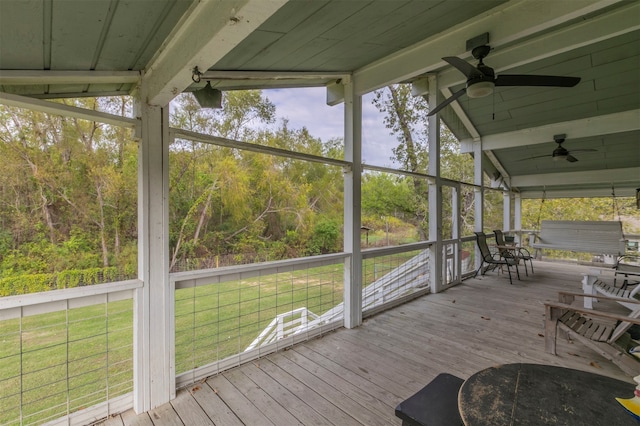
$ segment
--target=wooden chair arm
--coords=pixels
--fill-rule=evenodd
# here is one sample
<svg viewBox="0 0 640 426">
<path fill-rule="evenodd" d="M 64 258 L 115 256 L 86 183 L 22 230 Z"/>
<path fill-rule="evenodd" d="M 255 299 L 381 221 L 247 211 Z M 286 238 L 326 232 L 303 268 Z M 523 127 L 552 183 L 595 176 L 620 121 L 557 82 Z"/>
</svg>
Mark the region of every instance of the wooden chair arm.
<svg viewBox="0 0 640 426">
<path fill-rule="evenodd" d="M 640 318 L 635 318 L 623 315 L 580 307 L 575 306 L 557 302 L 546 301 L 544 304 L 547 309 L 562 310 L 567 310 L 576 312 L 587 315 L 592 316 L 618 321 L 626 322 L 634 324 L 640 325 Z"/>
<path fill-rule="evenodd" d="M 574 292 L 558 291 L 559 299 L 565 298 L 562 296 L 575 297 L 592 298 L 602 300 L 608 300 L 618 302 L 622 302 L 630 304 L 635 304 L 640 306 L 640 300 L 632 298 L 624 298 L 612 296 L 608 296 L 597 294 L 587 294 Z"/>
</svg>

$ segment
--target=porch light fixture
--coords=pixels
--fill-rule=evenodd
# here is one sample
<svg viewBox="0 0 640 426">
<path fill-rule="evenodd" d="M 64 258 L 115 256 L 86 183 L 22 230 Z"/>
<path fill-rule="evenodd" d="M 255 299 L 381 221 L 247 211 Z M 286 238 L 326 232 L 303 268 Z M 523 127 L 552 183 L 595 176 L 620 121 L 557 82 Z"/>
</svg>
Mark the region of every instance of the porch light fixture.
<svg viewBox="0 0 640 426">
<path fill-rule="evenodd" d="M 193 92 L 193 94 L 201 108 L 222 108 L 222 93 L 220 90 L 212 88 L 210 81 L 207 81 L 206 86 Z M 192 81 L 195 83 L 200 83 L 202 75 L 202 73 L 196 65 L 192 70 Z"/>
<path fill-rule="evenodd" d="M 220 90 L 212 88 L 211 84 L 208 80 L 204 88 L 202 88 L 193 92 L 193 94 L 201 108 L 222 108 L 222 93 Z"/>
<path fill-rule="evenodd" d="M 492 81 L 479 81 L 479 82 L 471 84 L 467 87 L 466 92 L 467 96 L 471 98 L 477 98 L 484 97 L 490 95 L 493 91 L 496 84 Z"/>
</svg>

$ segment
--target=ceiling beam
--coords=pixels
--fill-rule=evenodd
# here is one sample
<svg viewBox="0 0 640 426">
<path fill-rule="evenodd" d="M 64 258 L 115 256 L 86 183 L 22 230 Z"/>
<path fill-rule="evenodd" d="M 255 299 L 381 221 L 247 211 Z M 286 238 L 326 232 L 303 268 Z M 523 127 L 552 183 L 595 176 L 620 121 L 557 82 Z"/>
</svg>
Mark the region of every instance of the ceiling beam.
<svg viewBox="0 0 640 426">
<path fill-rule="evenodd" d="M 640 29 L 640 2 L 635 2 L 628 5 L 601 15 L 588 18 L 571 25 L 563 26 L 558 29 L 524 41 L 515 45 L 504 47 L 491 52 L 487 62 L 497 73 L 509 70 L 519 66 L 538 61 L 572 50 Z M 466 79 L 463 74 L 453 67 L 449 67 L 439 74 L 439 84 L 441 88 L 449 87 L 465 83 Z M 491 47 L 495 47 L 492 36 L 490 40 Z M 471 57 L 467 54 L 465 59 Z"/>
<path fill-rule="evenodd" d="M 113 125 L 136 129 L 139 122 L 137 119 L 119 116 L 99 111 L 91 110 L 54 102 L 46 101 L 33 98 L 0 92 L 0 104 L 52 114 L 71 117 Z"/>
<path fill-rule="evenodd" d="M 315 80 L 336 80 L 344 78 L 350 74 L 343 72 L 294 72 L 272 71 L 209 71 L 203 72 L 202 79 L 205 80 L 284 80 L 291 79 L 302 80 L 306 79 Z"/>
<path fill-rule="evenodd" d="M 512 186 L 517 188 L 564 185 L 576 185 L 605 184 L 609 183 L 614 184 L 627 182 L 637 186 L 640 181 L 640 167 L 631 167 L 633 168 L 611 169 L 572 172 L 539 174 L 512 176 L 511 181 Z"/>
<path fill-rule="evenodd" d="M 553 135 L 560 134 L 566 134 L 568 139 L 574 139 L 601 136 L 611 134 L 640 130 L 640 109 L 570 121 L 557 123 L 498 134 L 482 136 L 482 150 L 494 150 L 553 142 Z M 461 152 L 466 153 L 473 152 L 473 139 L 461 140 Z"/>
<path fill-rule="evenodd" d="M 222 91 L 256 89 L 264 89 L 314 87 L 326 87 L 332 84 L 337 84 L 344 79 L 350 76 L 350 73 L 340 72 L 293 72 L 271 71 L 207 71 L 202 74 L 201 81 L 210 81 L 213 87 Z"/>
<path fill-rule="evenodd" d="M 493 169 L 498 171 L 500 175 L 497 179 L 490 173 L 490 169 L 485 166 L 485 172 L 489 174 L 492 178 L 492 181 L 496 181 L 501 180 L 508 189 L 511 185 L 510 180 L 510 176 L 506 170 L 498 159 L 492 151 L 483 151 L 484 154 L 489 161 L 483 164 L 490 163 Z"/>
<path fill-rule="evenodd" d="M 152 105 L 165 106 L 176 96 L 184 91 L 192 82 L 192 69 L 197 66 L 201 72 L 205 72 L 235 47 L 289 0 L 228 0 L 224 1 L 200 0 L 185 15 L 181 23 L 147 66 L 143 78 L 141 91 L 144 101 Z"/>
<path fill-rule="evenodd" d="M 518 0 L 508 2 L 470 20 L 452 27 L 443 34 L 439 34 L 368 65 L 354 72 L 354 87 L 357 94 L 361 95 L 382 87 L 410 79 L 422 74 L 443 68 L 447 65 L 441 58 L 445 56 L 469 57 L 465 41 L 490 30 L 491 45 L 495 48 L 512 43 L 520 39 L 531 37 L 543 31 L 560 26 L 620 2 L 620 0 L 538 1 Z"/>
<path fill-rule="evenodd" d="M 96 84 L 118 84 L 137 83 L 142 75 L 137 71 L 69 71 L 31 70 L 3 70 L 0 74 L 0 85 L 49 85 L 58 84 L 73 85 Z"/>
<path fill-rule="evenodd" d="M 107 91 L 99 90 L 99 89 L 95 92 L 91 91 L 75 92 L 46 93 L 30 94 L 28 96 L 32 98 L 39 99 L 62 99 L 77 98 L 100 97 L 128 96 L 132 95 L 131 94 L 130 90 L 124 88 L 121 90 Z"/>
</svg>

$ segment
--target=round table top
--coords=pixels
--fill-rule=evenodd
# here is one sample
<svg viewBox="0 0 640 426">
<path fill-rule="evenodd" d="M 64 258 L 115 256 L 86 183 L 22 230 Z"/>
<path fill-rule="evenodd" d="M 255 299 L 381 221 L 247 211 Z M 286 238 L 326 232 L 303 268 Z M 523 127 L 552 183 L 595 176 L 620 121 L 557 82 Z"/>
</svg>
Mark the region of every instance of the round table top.
<svg viewBox="0 0 640 426">
<path fill-rule="evenodd" d="M 489 368 L 472 375 L 462 386 L 459 393 L 459 404 L 460 414 L 466 426 L 489 425 L 493 426 L 508 425 L 540 425 L 544 424 L 563 425 L 638 425 L 633 418 L 614 398 L 633 398 L 635 385 L 630 383 L 592 373 L 571 369 L 546 365 L 532 364 L 507 364 Z"/>
</svg>

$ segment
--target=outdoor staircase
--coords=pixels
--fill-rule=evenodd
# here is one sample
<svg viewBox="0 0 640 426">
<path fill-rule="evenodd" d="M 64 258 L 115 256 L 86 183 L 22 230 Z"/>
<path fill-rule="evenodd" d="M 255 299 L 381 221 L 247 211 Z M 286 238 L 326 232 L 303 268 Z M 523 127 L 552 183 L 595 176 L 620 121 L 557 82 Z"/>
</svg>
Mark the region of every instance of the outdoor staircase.
<svg viewBox="0 0 640 426">
<path fill-rule="evenodd" d="M 417 288 L 427 287 L 429 282 L 429 250 L 423 250 L 417 255 L 394 269 L 364 288 L 362 294 L 362 312 L 376 307 L 411 292 Z M 342 318 L 344 310 L 344 303 L 341 303 L 321 315 L 316 315 L 305 307 L 299 308 L 276 316 L 270 323 L 244 351 L 248 351 L 263 345 L 271 343 L 283 338 L 307 331 L 317 326 Z"/>
</svg>

